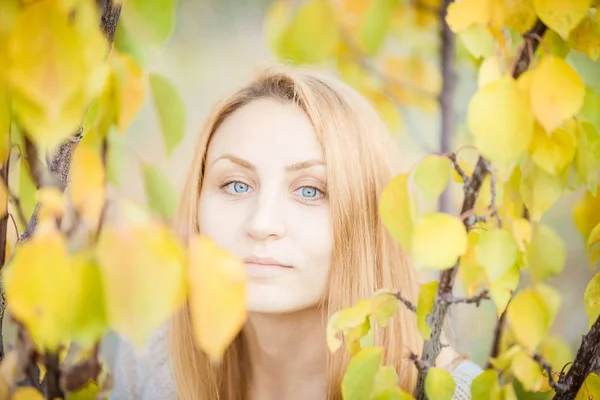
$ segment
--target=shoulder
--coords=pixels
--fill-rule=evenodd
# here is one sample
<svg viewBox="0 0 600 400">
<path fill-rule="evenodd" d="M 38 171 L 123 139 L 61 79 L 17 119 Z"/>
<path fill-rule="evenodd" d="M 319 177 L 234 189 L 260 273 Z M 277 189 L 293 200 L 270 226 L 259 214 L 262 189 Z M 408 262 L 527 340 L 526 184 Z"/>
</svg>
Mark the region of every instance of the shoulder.
<svg viewBox="0 0 600 400">
<path fill-rule="evenodd" d="M 110 400 L 167 400 L 176 398 L 176 389 L 170 359 L 168 344 L 168 326 L 164 325 L 151 334 L 146 346 L 139 350 L 130 342 L 120 337 L 118 342 L 113 370 L 114 386 L 110 396 Z"/>
<path fill-rule="evenodd" d="M 480 374 L 483 372 L 483 369 L 477 364 L 470 360 L 463 360 L 454 367 L 450 372 L 456 384 L 456 389 L 452 400 L 466 400 L 471 399 L 470 389 L 472 381 Z"/>
</svg>

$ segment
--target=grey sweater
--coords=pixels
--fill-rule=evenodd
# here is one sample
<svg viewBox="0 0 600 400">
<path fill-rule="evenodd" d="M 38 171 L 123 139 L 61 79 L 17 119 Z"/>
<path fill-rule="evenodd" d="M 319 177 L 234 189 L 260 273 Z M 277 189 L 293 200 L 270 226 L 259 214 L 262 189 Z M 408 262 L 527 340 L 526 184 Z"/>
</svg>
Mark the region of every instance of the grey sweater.
<svg viewBox="0 0 600 400">
<path fill-rule="evenodd" d="M 132 344 L 119 339 L 119 341 L 113 374 L 114 378 L 114 387 L 108 400 L 177 400 L 176 388 L 169 359 L 168 344 L 168 334 L 166 326 L 152 335 L 145 349 L 141 352 L 136 352 Z M 451 372 L 456 384 L 456 388 L 453 400 L 470 400 L 470 386 L 473 379 L 483 371 L 475 362 L 467 360 L 457 365 Z"/>
</svg>

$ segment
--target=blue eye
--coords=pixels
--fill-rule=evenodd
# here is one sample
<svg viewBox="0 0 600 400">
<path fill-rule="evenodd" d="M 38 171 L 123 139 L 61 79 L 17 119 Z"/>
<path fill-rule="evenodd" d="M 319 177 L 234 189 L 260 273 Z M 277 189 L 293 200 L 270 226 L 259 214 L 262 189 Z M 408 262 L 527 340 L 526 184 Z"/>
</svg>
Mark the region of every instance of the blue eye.
<svg viewBox="0 0 600 400">
<path fill-rule="evenodd" d="M 306 200 L 313 201 L 318 199 L 322 193 L 319 189 L 313 187 L 307 186 L 303 186 L 296 190 L 300 192 L 299 194 L 303 197 L 303 200 Z"/>
<path fill-rule="evenodd" d="M 248 185 L 242 182 L 238 181 L 233 181 L 222 186 L 235 194 L 240 194 L 247 193 L 250 189 Z"/>
</svg>

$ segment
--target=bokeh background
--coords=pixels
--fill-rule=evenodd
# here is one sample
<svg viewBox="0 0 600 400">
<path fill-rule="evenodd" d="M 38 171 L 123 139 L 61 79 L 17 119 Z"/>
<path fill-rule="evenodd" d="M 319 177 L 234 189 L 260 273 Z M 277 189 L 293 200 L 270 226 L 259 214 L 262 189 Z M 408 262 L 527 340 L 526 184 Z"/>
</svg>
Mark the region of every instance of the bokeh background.
<svg viewBox="0 0 600 400">
<path fill-rule="evenodd" d="M 277 61 L 267 42 L 264 30 L 264 20 L 272 0 L 180 0 L 177 12 L 177 22 L 172 36 L 162 52 L 152 55 L 146 69 L 164 74 L 174 82 L 181 94 L 187 111 L 186 134 L 183 141 L 170 157 L 166 157 L 156 114 L 153 108 L 152 100 L 148 97 L 139 115 L 125 138 L 127 152 L 120 188 L 121 194 L 142 203 L 146 202 L 141 174 L 139 159 L 158 165 L 167 174 L 177 194 L 181 190 L 188 166 L 193 156 L 193 146 L 203 120 L 214 103 L 245 82 L 261 67 Z M 563 295 L 563 302 L 552 331 L 566 340 L 574 352 L 579 344 L 581 336 L 586 332 L 588 319 L 584 312 L 583 292 L 594 272 L 589 269 L 583 241 L 573 222 L 572 207 L 583 193 L 575 192 L 564 195 L 543 218 L 544 222 L 555 228 L 566 242 L 568 251 L 567 264 L 562 274 L 549 280 Z M 478 308 L 472 305 L 457 305 L 454 310 L 454 323 L 455 345 L 459 351 L 469 353 L 473 360 L 483 366 L 489 352 L 496 314 L 493 302 L 485 302 Z M 393 134 L 401 152 L 403 169 L 407 170 L 430 151 L 439 150 L 439 116 L 436 110 L 428 112 L 409 108 L 404 110 L 401 129 Z M 470 142 L 464 124 L 467 104 L 477 85 L 477 71 L 471 62 L 458 64 L 456 113 L 457 133 L 453 149 Z M 114 361 L 114 337 L 108 336 L 104 348 L 109 364 Z M 459 190 L 452 197 L 455 208 L 462 200 Z M 322 65 L 323 70 L 335 74 L 332 66 Z"/>
</svg>

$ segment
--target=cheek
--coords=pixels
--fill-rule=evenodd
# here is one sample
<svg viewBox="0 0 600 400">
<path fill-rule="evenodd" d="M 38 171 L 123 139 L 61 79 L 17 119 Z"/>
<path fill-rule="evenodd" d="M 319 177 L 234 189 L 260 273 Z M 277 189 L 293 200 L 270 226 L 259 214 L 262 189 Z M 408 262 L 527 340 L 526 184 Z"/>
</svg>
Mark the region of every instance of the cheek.
<svg viewBox="0 0 600 400">
<path fill-rule="evenodd" d="M 304 213 L 298 216 L 292 225 L 294 232 L 293 236 L 298 240 L 298 244 L 305 254 L 307 258 L 307 266 L 312 269 L 318 269 L 321 271 L 314 271 L 316 276 L 322 276 L 327 273 L 330 267 L 333 250 L 333 234 L 331 224 L 331 220 L 328 208 L 325 207 L 313 213 Z"/>
<path fill-rule="evenodd" d="M 199 232 L 211 238 L 220 246 L 230 251 L 236 250 L 232 245 L 235 241 L 238 233 L 241 229 L 241 218 L 237 215 L 229 207 L 226 211 L 224 202 L 215 195 L 211 193 L 201 193 L 199 201 L 198 217 L 199 221 Z"/>
</svg>

